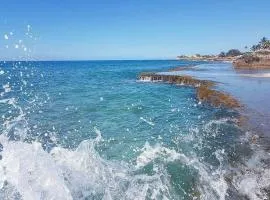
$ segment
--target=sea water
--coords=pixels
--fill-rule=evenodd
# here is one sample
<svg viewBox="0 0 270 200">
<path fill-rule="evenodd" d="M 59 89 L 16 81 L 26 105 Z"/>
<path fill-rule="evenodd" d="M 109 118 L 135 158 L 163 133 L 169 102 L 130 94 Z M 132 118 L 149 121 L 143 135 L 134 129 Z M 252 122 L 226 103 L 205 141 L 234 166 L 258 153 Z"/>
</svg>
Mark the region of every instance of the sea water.
<svg viewBox="0 0 270 200">
<path fill-rule="evenodd" d="M 179 61 L 86 61 L 32 62 L 0 62 L 0 199 L 24 199 L 28 200 L 45 199 L 185 199 L 269 199 L 270 170 L 269 166 L 270 158 L 269 152 L 254 140 L 256 133 L 247 131 L 237 125 L 236 120 L 239 116 L 239 112 L 221 108 L 215 108 L 197 101 L 194 88 L 174 85 L 154 83 L 144 83 L 137 80 L 138 73 L 145 71 L 165 71 L 172 67 L 204 64 L 206 63 Z"/>
</svg>

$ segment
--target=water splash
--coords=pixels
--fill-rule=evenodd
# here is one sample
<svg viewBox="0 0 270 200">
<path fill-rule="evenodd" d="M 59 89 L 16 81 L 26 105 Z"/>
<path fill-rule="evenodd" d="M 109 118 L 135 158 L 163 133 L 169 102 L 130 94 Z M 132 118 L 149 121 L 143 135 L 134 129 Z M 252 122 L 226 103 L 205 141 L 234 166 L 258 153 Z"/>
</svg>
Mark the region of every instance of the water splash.
<svg viewBox="0 0 270 200">
<path fill-rule="evenodd" d="M 93 130 L 88 131 L 97 135 L 91 139 L 90 134 L 74 148 L 60 142 L 64 131 L 60 134 L 54 126 L 46 127 L 42 130 L 37 128 L 40 124 L 38 120 L 33 124 L 29 121 L 36 116 L 46 114 L 46 109 L 41 109 L 51 103 L 50 97 L 46 95 L 42 96 L 36 91 L 30 78 L 39 76 L 44 80 L 43 73 L 36 73 L 35 69 L 17 64 L 12 69 L 4 70 L 0 104 L 3 114 L 0 141 L 0 199 L 115 199 L 242 199 L 246 197 L 252 199 L 267 199 L 269 184 L 269 155 L 258 146 L 251 146 L 247 137 L 240 138 L 236 135 L 240 132 L 233 119 L 228 117 L 220 117 L 215 120 L 209 120 L 204 117 L 200 117 L 201 125 L 192 127 L 186 134 L 180 127 L 174 139 L 170 131 L 176 129 L 176 125 L 170 125 L 169 133 L 161 136 L 153 132 L 158 140 L 146 138 L 141 147 L 139 142 L 135 144 L 135 156 L 130 158 L 130 162 L 120 159 L 108 158 L 104 155 L 100 146 L 115 143 L 123 141 L 113 140 L 109 142 L 107 138 L 102 136 L 97 124 L 93 125 Z M 158 126 L 158 117 L 148 120 L 139 116 L 149 116 L 138 113 L 137 118 L 149 131 Z M 245 154 L 237 153 L 244 147 L 252 153 Z M 77 111 L 74 106 L 68 105 L 69 110 L 62 109 L 67 113 L 73 110 Z M 76 136 L 81 135 L 80 131 L 76 131 Z M 178 117 L 184 117 L 180 111 Z M 64 123 L 66 127 L 72 125 Z M 48 141 L 53 143 L 48 146 Z"/>
</svg>

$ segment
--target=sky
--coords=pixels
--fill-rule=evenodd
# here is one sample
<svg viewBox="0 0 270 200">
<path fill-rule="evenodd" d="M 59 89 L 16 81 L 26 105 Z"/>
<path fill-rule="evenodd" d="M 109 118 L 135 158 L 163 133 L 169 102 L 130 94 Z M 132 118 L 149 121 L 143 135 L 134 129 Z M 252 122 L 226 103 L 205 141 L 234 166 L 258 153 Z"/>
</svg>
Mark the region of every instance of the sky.
<svg viewBox="0 0 270 200">
<path fill-rule="evenodd" d="M 0 4 L 0 60 L 28 59 L 39 60 L 100 60 L 123 59 L 174 59 L 177 55 L 198 53 L 203 54 L 214 54 L 234 48 L 244 50 L 244 46 L 251 46 L 264 36 L 270 37 L 270 0 L 229 0 L 225 1 L 213 0 L 117 0 L 42 0 L 3 0 Z"/>
</svg>

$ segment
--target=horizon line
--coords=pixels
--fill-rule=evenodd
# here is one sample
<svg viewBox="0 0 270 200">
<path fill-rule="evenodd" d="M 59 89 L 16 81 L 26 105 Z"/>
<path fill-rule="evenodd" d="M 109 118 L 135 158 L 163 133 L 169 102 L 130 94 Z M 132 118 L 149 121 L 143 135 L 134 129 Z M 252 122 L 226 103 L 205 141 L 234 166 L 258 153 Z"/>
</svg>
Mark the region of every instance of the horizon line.
<svg viewBox="0 0 270 200">
<path fill-rule="evenodd" d="M 59 59 L 55 60 L 0 60 L 0 62 L 59 62 L 68 61 L 66 62 L 71 61 L 146 61 L 163 60 L 178 60 L 177 58 L 173 59 L 174 58 L 168 58 L 164 59 L 158 58 L 154 58 L 152 59 L 80 59 L 68 60 L 62 59 L 64 60 L 57 60 Z"/>
</svg>

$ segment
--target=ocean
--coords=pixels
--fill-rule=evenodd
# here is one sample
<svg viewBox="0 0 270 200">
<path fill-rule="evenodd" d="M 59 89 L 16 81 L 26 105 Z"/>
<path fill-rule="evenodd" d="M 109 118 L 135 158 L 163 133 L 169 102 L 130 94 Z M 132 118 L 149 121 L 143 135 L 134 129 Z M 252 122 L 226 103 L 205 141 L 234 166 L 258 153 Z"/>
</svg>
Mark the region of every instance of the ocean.
<svg viewBox="0 0 270 200">
<path fill-rule="evenodd" d="M 195 88 L 168 84 L 139 82 L 137 78 L 140 72 L 165 71 L 173 67 L 192 65 L 206 66 L 210 63 L 170 60 L 143 60 L 141 61 L 86 61 L 0 62 L 0 199 L 24 199 L 28 200 L 47 199 L 67 200 L 102 199 L 186 199 L 221 199 L 270 199 L 270 155 L 268 150 L 255 141 L 260 136 L 235 122 L 241 112 L 224 108 L 215 108 L 196 100 Z M 229 67 L 230 63 L 209 64 L 214 67 Z M 227 84 L 220 86 L 226 89 Z"/>
</svg>

